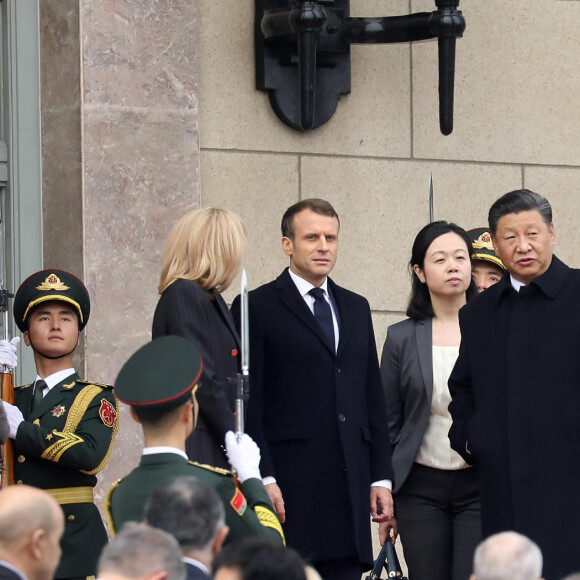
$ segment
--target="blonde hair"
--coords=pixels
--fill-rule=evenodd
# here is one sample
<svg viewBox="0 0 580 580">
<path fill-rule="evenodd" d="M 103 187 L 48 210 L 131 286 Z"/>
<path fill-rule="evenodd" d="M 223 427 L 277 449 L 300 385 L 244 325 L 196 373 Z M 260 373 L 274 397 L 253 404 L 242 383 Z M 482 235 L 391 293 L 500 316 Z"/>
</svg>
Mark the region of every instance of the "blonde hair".
<svg viewBox="0 0 580 580">
<path fill-rule="evenodd" d="M 246 233 L 243 223 L 240 217 L 230 211 L 213 208 L 200 208 L 188 212 L 175 224 L 168 237 L 163 256 L 162 269 L 158 291 L 160 295 L 178 278 L 196 281 L 204 290 L 215 288 L 219 293 L 227 289 L 237 274 L 241 265 Z"/>
</svg>

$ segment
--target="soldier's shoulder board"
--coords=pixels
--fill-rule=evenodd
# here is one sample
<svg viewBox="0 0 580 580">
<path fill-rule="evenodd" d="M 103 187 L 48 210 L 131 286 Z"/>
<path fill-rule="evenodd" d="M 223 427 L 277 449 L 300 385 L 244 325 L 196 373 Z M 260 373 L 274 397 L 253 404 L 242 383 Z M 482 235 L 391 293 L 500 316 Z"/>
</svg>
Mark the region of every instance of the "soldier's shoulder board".
<svg viewBox="0 0 580 580">
<path fill-rule="evenodd" d="M 22 385 L 18 386 L 15 386 L 14 388 L 19 390 L 23 390 L 32 386 L 35 383 L 31 383 L 29 384 Z"/>
<path fill-rule="evenodd" d="M 189 461 L 189 463 L 198 467 L 212 472 L 218 474 L 225 476 L 230 477 L 232 476 L 232 472 L 223 468 L 212 466 L 207 464 L 203 464 L 193 461 Z"/>
<path fill-rule="evenodd" d="M 98 382 L 83 379 L 79 379 L 76 381 L 78 384 L 85 385 L 93 385 L 106 389 L 110 389 L 112 390 L 114 388 L 113 385 L 106 384 Z"/>
</svg>

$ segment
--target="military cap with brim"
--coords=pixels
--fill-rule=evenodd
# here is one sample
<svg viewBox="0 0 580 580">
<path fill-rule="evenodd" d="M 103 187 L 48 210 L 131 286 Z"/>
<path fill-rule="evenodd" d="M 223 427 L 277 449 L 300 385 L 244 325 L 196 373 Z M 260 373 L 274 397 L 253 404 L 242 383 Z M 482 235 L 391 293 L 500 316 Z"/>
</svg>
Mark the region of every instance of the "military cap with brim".
<svg viewBox="0 0 580 580">
<path fill-rule="evenodd" d="M 145 411 L 164 413 L 180 406 L 191 400 L 191 391 L 199 380 L 203 365 L 202 358 L 197 347 L 184 338 L 177 336 L 165 336 L 153 340 L 143 346 L 132 355 L 122 367 L 115 382 L 115 394 L 120 401 Z"/>
<path fill-rule="evenodd" d="M 23 332 L 28 330 L 29 315 L 38 304 L 49 301 L 61 301 L 70 304 L 79 317 L 79 330 L 83 330 L 88 320 L 90 313 L 90 300 L 88 292 L 83 283 L 75 276 L 65 271 L 56 269 L 47 269 L 35 273 L 28 277 L 20 286 L 15 295 L 13 309 L 15 321 L 19 329 Z"/>
<path fill-rule="evenodd" d="M 482 227 L 469 230 L 467 233 L 470 239 L 473 248 L 472 257 L 473 260 L 483 260 L 494 264 L 499 267 L 503 272 L 506 269 L 503 263 L 494 251 L 489 228 Z"/>
</svg>

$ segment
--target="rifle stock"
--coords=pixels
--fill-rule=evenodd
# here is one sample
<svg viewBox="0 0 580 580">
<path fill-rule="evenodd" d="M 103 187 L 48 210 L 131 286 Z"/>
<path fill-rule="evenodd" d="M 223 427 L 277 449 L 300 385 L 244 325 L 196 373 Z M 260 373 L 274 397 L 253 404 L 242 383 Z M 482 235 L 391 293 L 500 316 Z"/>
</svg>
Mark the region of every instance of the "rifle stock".
<svg viewBox="0 0 580 580">
<path fill-rule="evenodd" d="M 14 474 L 13 470 L 14 462 L 14 445 L 12 439 L 8 439 L 7 443 L 2 448 L 1 488 L 14 484 Z M 0 376 L 1 384 L 1 399 L 11 404 L 14 404 L 14 380 L 12 371 L 5 368 Z"/>
</svg>

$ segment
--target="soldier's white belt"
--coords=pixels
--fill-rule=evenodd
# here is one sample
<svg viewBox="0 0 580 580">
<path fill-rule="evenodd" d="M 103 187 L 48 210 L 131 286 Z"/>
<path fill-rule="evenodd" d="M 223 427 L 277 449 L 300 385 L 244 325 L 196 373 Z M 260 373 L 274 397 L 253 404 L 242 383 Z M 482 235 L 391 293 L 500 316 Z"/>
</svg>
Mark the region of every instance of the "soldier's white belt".
<svg viewBox="0 0 580 580">
<path fill-rule="evenodd" d="M 48 493 L 60 504 L 91 503 L 94 501 L 93 494 L 93 488 L 89 486 L 84 487 L 73 487 L 49 489 L 43 490 Z"/>
</svg>

